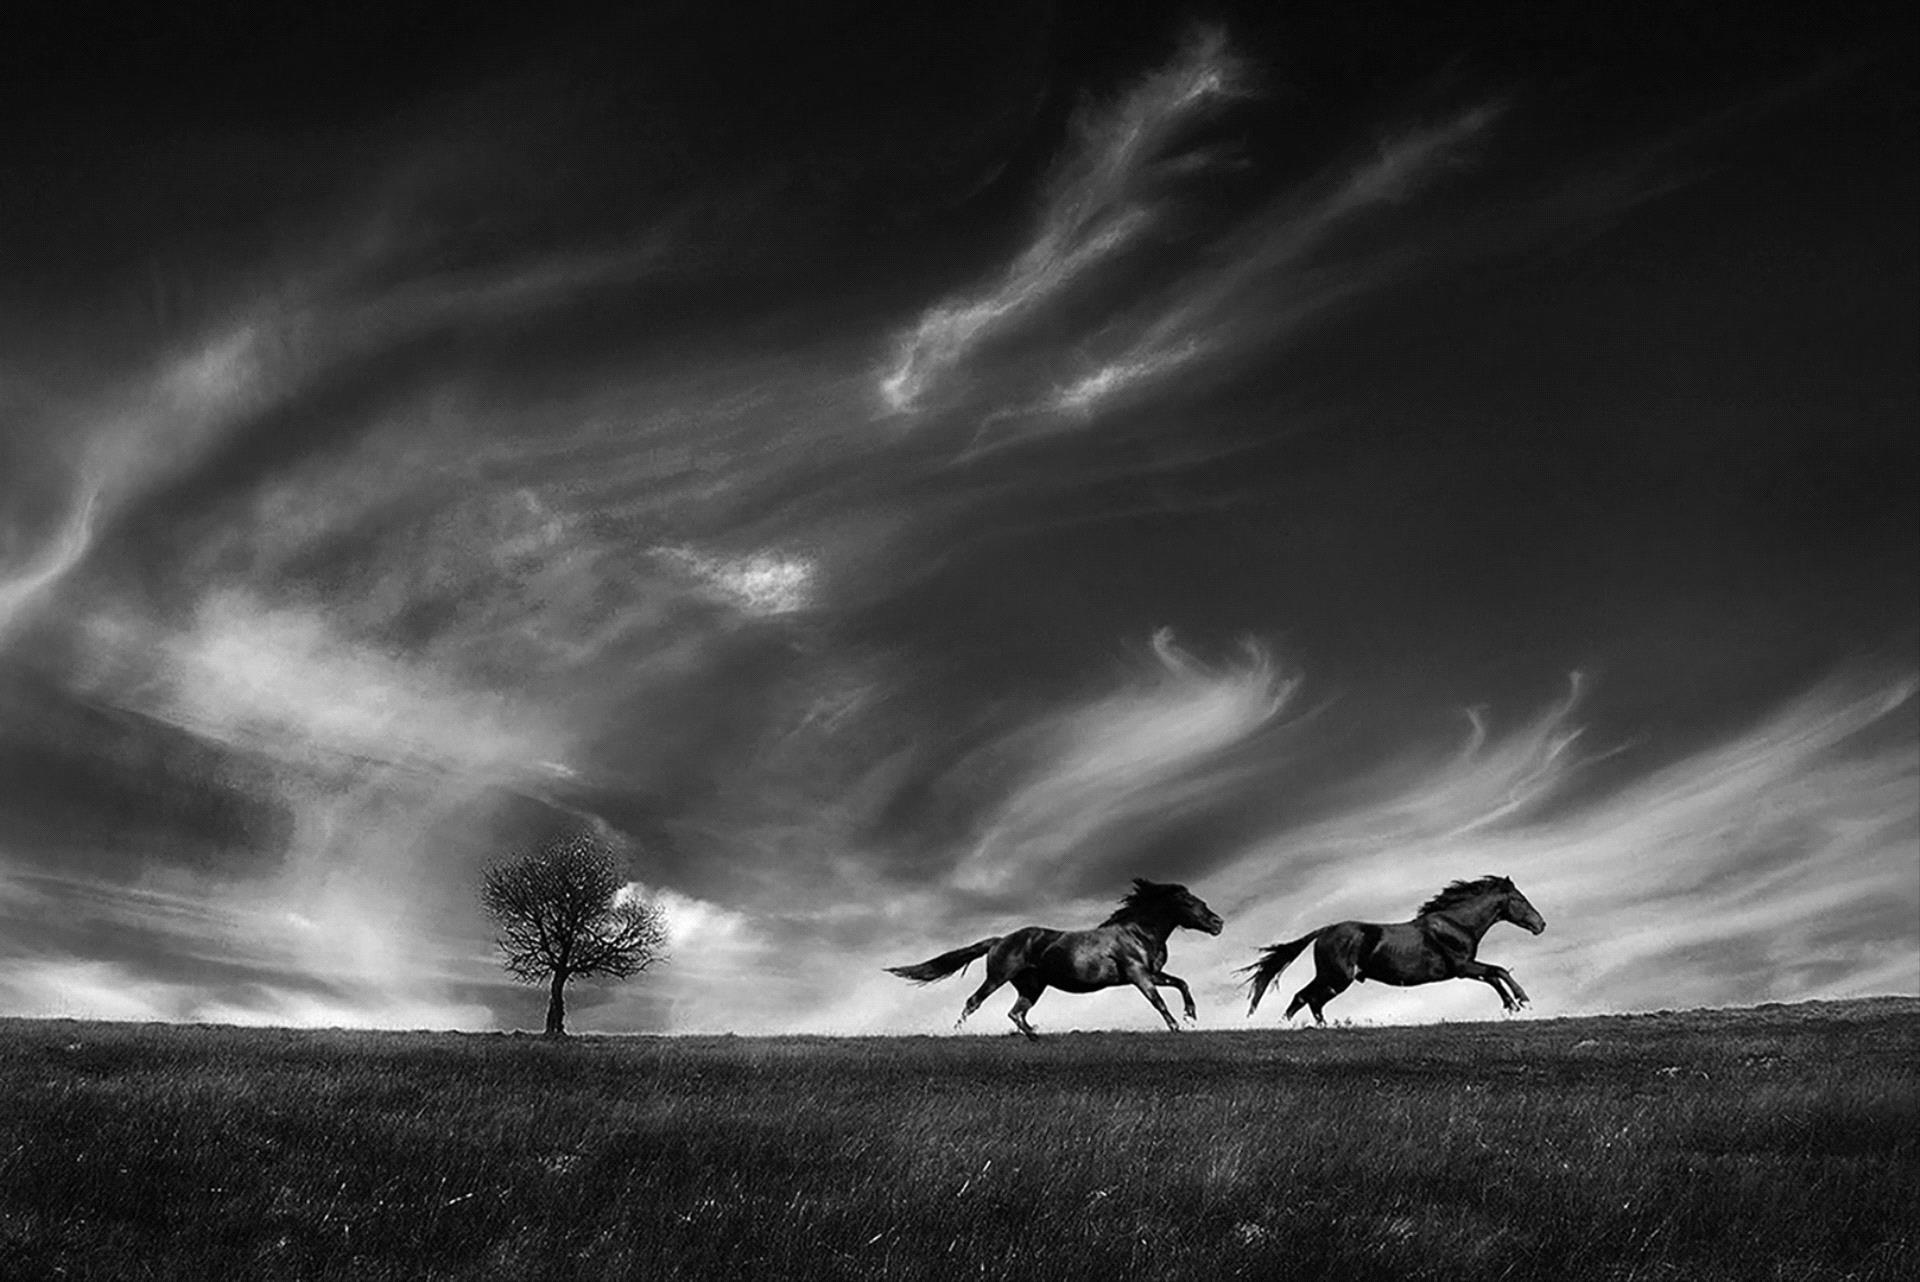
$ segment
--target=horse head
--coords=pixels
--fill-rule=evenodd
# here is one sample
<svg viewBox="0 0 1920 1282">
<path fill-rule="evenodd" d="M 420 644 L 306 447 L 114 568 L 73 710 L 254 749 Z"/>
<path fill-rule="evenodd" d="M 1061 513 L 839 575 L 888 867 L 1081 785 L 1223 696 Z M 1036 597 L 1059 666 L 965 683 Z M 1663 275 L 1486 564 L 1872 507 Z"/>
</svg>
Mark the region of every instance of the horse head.
<svg viewBox="0 0 1920 1282">
<path fill-rule="evenodd" d="M 1505 883 L 1508 892 L 1502 906 L 1501 914 L 1504 919 L 1537 935 L 1545 930 L 1544 919 L 1518 888 L 1509 881 Z"/>
<path fill-rule="evenodd" d="M 1155 887 L 1161 893 L 1172 912 L 1172 919 L 1177 926 L 1198 930 L 1217 936 L 1223 931 L 1224 921 L 1206 903 L 1182 885 L 1169 884 Z"/>
<path fill-rule="evenodd" d="M 1157 883 L 1145 878 L 1135 877 L 1132 889 L 1101 925 L 1110 925 L 1131 922 L 1151 922 L 1167 929 L 1182 927 L 1217 935 L 1223 930 L 1223 920 L 1184 886 L 1172 883 Z"/>
</svg>

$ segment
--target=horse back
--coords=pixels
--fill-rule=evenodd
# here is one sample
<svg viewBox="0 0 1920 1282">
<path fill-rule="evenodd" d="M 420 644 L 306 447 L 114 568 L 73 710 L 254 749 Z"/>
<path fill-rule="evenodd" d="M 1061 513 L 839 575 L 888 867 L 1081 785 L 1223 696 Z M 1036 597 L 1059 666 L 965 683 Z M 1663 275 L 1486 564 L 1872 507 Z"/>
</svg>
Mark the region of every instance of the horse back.
<svg viewBox="0 0 1920 1282">
<path fill-rule="evenodd" d="M 1029 925 L 1003 935 L 994 947 L 990 960 L 1008 968 L 1008 973 L 1030 966 L 1034 959 L 1067 933 L 1056 929 Z"/>
<path fill-rule="evenodd" d="M 1102 926 L 1083 930 L 1061 931 L 1032 928 L 1034 935 L 1026 950 L 1027 966 L 1052 986 L 1070 992 L 1091 992 L 1125 982 L 1122 953 L 1139 949 L 1139 942 L 1132 934 L 1117 926 Z M 1144 955 L 1141 960 L 1151 967 L 1163 960 Z"/>
</svg>

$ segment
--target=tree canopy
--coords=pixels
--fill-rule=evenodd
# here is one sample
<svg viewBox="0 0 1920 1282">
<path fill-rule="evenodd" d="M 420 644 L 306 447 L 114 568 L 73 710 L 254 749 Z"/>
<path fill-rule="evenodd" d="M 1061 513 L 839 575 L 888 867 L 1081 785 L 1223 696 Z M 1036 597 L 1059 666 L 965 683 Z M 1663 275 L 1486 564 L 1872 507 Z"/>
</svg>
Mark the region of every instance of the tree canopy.
<svg viewBox="0 0 1920 1282">
<path fill-rule="evenodd" d="M 563 836 L 486 870 L 481 889 L 481 905 L 500 930 L 496 938 L 507 971 L 524 982 L 551 985 L 546 1034 L 564 1037 L 564 984 L 572 977 L 627 978 L 664 958 L 667 924 L 662 907 L 627 890 L 618 858 L 605 842 L 590 834 L 576 833 Z"/>
</svg>

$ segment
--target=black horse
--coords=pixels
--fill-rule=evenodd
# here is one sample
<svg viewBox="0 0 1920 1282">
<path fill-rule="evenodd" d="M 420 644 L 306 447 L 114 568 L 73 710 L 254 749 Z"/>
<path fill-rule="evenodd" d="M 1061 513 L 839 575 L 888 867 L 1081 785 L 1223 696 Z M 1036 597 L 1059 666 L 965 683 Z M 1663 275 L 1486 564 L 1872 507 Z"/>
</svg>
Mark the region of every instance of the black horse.
<svg viewBox="0 0 1920 1282">
<path fill-rule="evenodd" d="M 1198 1016 L 1187 982 L 1164 971 L 1168 937 L 1177 926 L 1219 935 L 1223 920 L 1183 886 L 1137 878 L 1121 905 L 1097 927 L 1070 932 L 1030 925 L 999 937 L 990 937 L 914 965 L 887 968 L 889 972 L 923 985 L 955 973 L 985 954 L 987 976 L 967 1001 L 955 1026 L 967 1019 L 994 990 L 1011 981 L 1019 996 L 1008 1016 L 1029 1039 L 1038 1037 L 1025 1016 L 1048 986 L 1080 993 L 1131 983 L 1146 997 L 1173 1031 L 1179 1028 L 1156 989 L 1167 985 L 1180 991 L 1188 1020 Z"/>
<path fill-rule="evenodd" d="M 1487 875 L 1475 881 L 1455 881 L 1426 902 L 1412 921 L 1388 924 L 1350 921 L 1325 926 L 1293 941 L 1267 946 L 1260 961 L 1238 972 L 1251 974 L 1249 1016 L 1256 1010 L 1266 989 L 1310 943 L 1314 945 L 1316 978 L 1297 993 L 1284 1016 L 1290 1019 L 1303 1004 L 1309 1006 L 1316 1022 L 1324 1025 L 1323 1006 L 1355 981 L 1370 979 L 1402 987 L 1455 978 L 1478 979 L 1493 988 L 1509 1013 L 1527 1004 L 1527 994 L 1504 967 L 1480 961 L 1475 956 L 1481 937 L 1497 921 L 1506 920 L 1539 935 L 1546 922 L 1508 878 Z"/>
</svg>

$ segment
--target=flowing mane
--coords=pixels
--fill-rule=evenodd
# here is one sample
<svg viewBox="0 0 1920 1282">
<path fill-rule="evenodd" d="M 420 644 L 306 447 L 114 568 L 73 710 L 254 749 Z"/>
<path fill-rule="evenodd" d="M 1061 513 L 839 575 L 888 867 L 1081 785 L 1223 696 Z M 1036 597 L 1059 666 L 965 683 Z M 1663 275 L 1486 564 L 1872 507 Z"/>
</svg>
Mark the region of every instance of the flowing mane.
<svg viewBox="0 0 1920 1282">
<path fill-rule="evenodd" d="M 1487 875 L 1472 881 L 1455 880 L 1420 906 L 1415 916 L 1421 916 L 1440 911 L 1470 899 L 1497 892 L 1512 892 L 1515 888 L 1513 882 L 1506 877 L 1494 875 Z"/>
<path fill-rule="evenodd" d="M 1133 889 L 1123 897 L 1118 907 L 1101 922 L 1100 926 L 1119 925 L 1156 918 L 1161 909 L 1182 894 L 1186 888 L 1176 884 L 1156 883 L 1144 878 L 1133 878 Z"/>
</svg>

